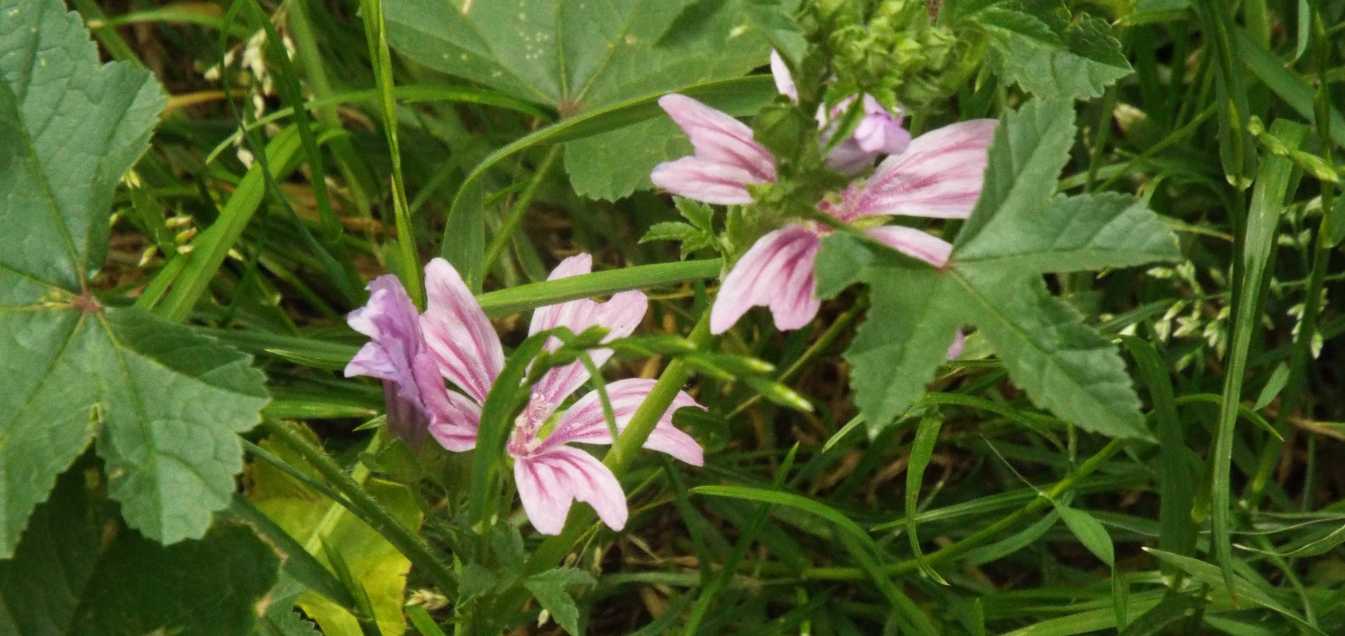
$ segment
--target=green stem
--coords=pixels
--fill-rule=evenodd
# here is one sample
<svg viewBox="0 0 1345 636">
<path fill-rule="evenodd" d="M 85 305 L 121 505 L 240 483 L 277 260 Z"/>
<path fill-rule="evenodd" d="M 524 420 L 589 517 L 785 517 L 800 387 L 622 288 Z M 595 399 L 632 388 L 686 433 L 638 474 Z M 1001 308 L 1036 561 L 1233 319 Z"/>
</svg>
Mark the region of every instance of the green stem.
<svg viewBox="0 0 1345 636">
<path fill-rule="evenodd" d="M 539 187 L 543 183 L 562 154 L 564 145 L 553 145 L 547 152 L 543 160 L 505 219 L 502 225 L 495 234 L 487 249 L 483 267 L 483 272 L 489 272 L 508 244 L 531 204 Z"/>
<path fill-rule="evenodd" d="M 451 596 L 456 593 L 456 581 L 449 566 L 438 557 L 431 547 L 420 539 L 415 532 L 404 526 L 353 479 L 327 454 L 284 425 L 269 419 L 263 423 L 268 432 L 297 452 L 327 480 L 347 500 L 338 502 L 384 537 L 432 580 L 442 593 Z"/>
<path fill-rule="evenodd" d="M 925 555 L 923 563 L 931 565 L 957 557 L 984 543 L 989 541 L 1050 506 L 1053 500 L 1057 499 L 1070 490 L 1079 481 L 1097 470 L 1123 446 L 1121 440 L 1113 439 L 1095 454 L 1087 459 L 1073 472 L 1039 495 L 1025 506 L 957 542 Z M 803 579 L 843 581 L 868 579 L 870 575 L 861 567 L 816 567 L 804 569 Z M 916 572 L 920 569 L 921 559 L 908 559 L 883 567 L 883 573 L 894 576 Z"/>
<path fill-rule="evenodd" d="M 547 281 L 526 284 L 477 295 L 477 300 L 488 315 L 498 317 L 541 306 L 575 299 L 607 294 L 628 289 L 645 288 L 716 277 L 720 274 L 721 262 L 718 258 L 701 260 L 636 266 Z"/>
</svg>

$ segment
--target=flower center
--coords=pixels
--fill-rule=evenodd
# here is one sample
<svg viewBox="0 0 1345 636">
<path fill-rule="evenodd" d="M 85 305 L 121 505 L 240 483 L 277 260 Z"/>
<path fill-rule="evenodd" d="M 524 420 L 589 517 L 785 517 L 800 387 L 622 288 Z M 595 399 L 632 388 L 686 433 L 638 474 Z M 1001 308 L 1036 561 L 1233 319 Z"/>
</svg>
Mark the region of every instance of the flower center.
<svg viewBox="0 0 1345 636">
<path fill-rule="evenodd" d="M 543 440 L 538 434 L 554 411 L 554 406 L 541 393 L 534 393 L 531 397 L 528 404 L 516 419 L 514 429 L 507 447 L 508 452 L 515 456 L 527 455 L 536 450 Z"/>
</svg>

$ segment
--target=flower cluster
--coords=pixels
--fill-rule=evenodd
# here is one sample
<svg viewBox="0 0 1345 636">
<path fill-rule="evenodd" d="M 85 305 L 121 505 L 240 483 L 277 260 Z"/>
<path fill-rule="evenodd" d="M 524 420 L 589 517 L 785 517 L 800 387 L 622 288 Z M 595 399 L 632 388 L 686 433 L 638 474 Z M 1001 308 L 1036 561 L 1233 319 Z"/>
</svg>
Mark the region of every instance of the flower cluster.
<svg viewBox="0 0 1345 636">
<path fill-rule="evenodd" d="M 475 448 L 481 408 L 504 364 L 503 346 L 487 317 L 454 268 L 443 259 L 434 259 L 424 268 L 429 307 L 420 315 L 396 276 L 384 275 L 371 282 L 369 303 L 348 316 L 350 327 L 371 338 L 344 369 L 347 377 L 360 375 L 383 379 L 390 428 L 409 443 L 420 443 L 427 435 L 448 451 L 462 452 Z M 573 500 L 590 503 L 604 523 L 616 531 L 624 527 L 628 513 L 624 492 L 613 473 L 592 455 L 569 444 L 610 444 L 612 439 L 597 392 L 590 392 L 563 409 L 568 398 L 589 379 L 582 362 L 577 361 L 548 370 L 534 386 L 527 406 L 517 418 L 507 446 L 523 508 L 534 527 L 543 534 L 559 534 Z M 644 317 L 648 301 L 642 292 L 629 290 L 602 303 L 584 299 L 539 308 L 532 316 L 530 335 L 562 327 L 578 334 L 595 325 L 607 329 L 606 341 L 631 334 Z M 672 413 L 681 407 L 702 407 L 686 393 L 680 391 L 667 412 L 663 414 L 644 446 L 699 467 L 703 462 L 703 450 L 693 438 L 672 426 Z M 617 429 L 622 431 L 654 385 L 653 379 L 625 379 L 605 384 Z M 566 259 L 549 275 L 551 280 L 590 272 L 591 256 L 583 254 Z M 612 356 L 611 349 L 597 349 L 588 354 L 597 368 Z M 553 337 L 546 346 L 553 350 L 561 344 Z M 449 391 L 445 378 L 459 391 Z"/>
<path fill-rule="evenodd" d="M 870 96 L 863 95 L 864 115 L 851 137 L 837 144 L 826 159 L 832 169 L 847 175 L 863 174 L 881 154 L 886 156 L 867 179 L 856 179 L 840 193 L 817 203 L 817 210 L 846 224 L 870 217 L 902 216 L 967 219 L 982 189 L 987 153 L 997 121 L 972 120 L 941 127 L 913 139 L 903 127 L 901 115 L 889 112 Z M 673 94 L 661 98 L 660 105 L 689 137 L 695 154 L 657 166 L 650 177 L 656 185 L 674 194 L 713 204 L 747 204 L 753 201 L 748 187 L 775 181 L 775 160 L 770 151 L 754 140 L 751 128 L 730 116 L 686 96 Z M 764 234 L 746 251 L 725 277 L 711 312 L 711 331 L 722 334 L 753 306 L 770 307 L 777 329 L 795 330 L 811 322 L 821 306 L 815 292 L 814 263 L 822 238 L 830 229 L 801 219 Z M 939 268 L 946 264 L 953 248 L 948 242 L 919 230 L 895 224 L 865 229 L 867 236 L 907 255 Z M 792 76 L 779 56 L 773 54 L 771 67 L 781 94 L 796 97 Z M 818 115 L 824 142 L 834 133 L 833 118 Z"/>
</svg>

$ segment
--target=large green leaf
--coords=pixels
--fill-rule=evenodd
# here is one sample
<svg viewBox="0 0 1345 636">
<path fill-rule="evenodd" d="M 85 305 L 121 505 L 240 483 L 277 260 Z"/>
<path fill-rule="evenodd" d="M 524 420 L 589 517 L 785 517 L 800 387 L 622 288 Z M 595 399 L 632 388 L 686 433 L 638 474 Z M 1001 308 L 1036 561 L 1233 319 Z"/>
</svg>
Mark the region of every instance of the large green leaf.
<svg viewBox="0 0 1345 636">
<path fill-rule="evenodd" d="M 549 106 L 566 118 L 633 97 L 650 95 L 708 81 L 737 77 L 765 63 L 768 44 L 745 1 L 706 2 L 695 0 L 618 0 L 588 3 L 546 0 L 386 0 L 384 4 L 391 43 L 399 52 L 421 64 L 447 74 L 475 81 L 511 95 Z M 647 175 L 654 165 L 687 151 L 674 126 L 645 123 L 568 144 L 565 162 L 576 190 L 587 196 L 614 200 L 649 185 Z"/>
<path fill-rule="evenodd" d="M 280 560 L 269 547 L 244 526 L 219 524 L 202 540 L 184 542 L 168 547 L 161 546 L 101 515 L 103 507 L 92 501 L 83 471 L 73 471 L 62 478 L 51 499 L 34 512 L 30 527 L 12 560 L 0 561 L 0 633 L 33 636 L 172 633 L 193 634 L 247 634 L 256 620 L 260 602 L 276 580 Z"/>
<path fill-rule="evenodd" d="M 259 462 L 252 466 L 249 496 L 256 506 L 318 559 L 325 561 L 329 552 L 338 555 L 370 600 L 378 627 L 384 634 L 401 634 L 407 630 L 402 610 L 410 561 L 380 534 L 340 505 L 269 464 Z M 411 492 L 404 486 L 371 478 L 368 469 L 361 464 L 353 470 L 353 477 L 404 525 L 414 528 L 421 523 L 421 513 Z M 296 604 L 330 636 L 362 634 L 362 630 L 355 616 L 339 605 L 314 591 L 307 591 L 298 597 Z M 321 483 L 323 477 L 284 445 L 263 442 L 262 447 Z M 312 434 L 304 428 L 303 433 L 311 438 Z"/>
<path fill-rule="evenodd" d="M 1174 236 L 1153 212 L 1129 198 L 1112 194 L 1056 197 L 1053 190 L 1074 136 L 1072 103 L 1064 100 L 1034 101 L 1006 117 L 996 132 L 982 195 L 956 240 L 949 266 L 934 271 L 844 233 L 827 238 L 818 259 L 819 292 L 833 294 L 857 279 L 870 284 L 872 304 L 865 323 L 847 353 L 858 404 L 872 431 L 886 426 L 918 398 L 948 347 L 951 329 L 963 324 L 974 324 L 998 353 L 1011 378 L 1038 404 L 1087 430 L 1118 437 L 1150 438 L 1130 379 L 1114 345 L 1087 325 L 1075 309 L 1050 294 L 1040 274 L 1136 265 L 1181 256 Z"/>
<path fill-rule="evenodd" d="M 0 277 L 0 430 L 0 558 L 12 554 L 32 508 L 45 500 L 56 479 L 97 435 L 99 452 L 107 462 L 110 495 L 119 500 L 128 523 L 164 543 L 204 536 L 213 512 L 227 506 L 243 457 L 235 434 L 254 426 L 267 399 L 261 374 L 250 368 L 250 357 L 138 310 L 105 307 L 94 294 L 90 281 L 103 259 L 112 193 L 120 177 L 144 151 L 165 97 L 149 73 L 125 64 L 99 65 L 96 50 L 76 14 L 66 12 L 60 0 L 0 0 L 0 149 Z"/>
<path fill-rule="evenodd" d="M 1130 74 L 1132 70 L 1120 45 L 1106 21 L 1087 14 L 1071 17 L 1058 0 L 1027 0 L 998 3 L 972 15 L 971 19 L 988 33 L 992 51 L 991 62 L 1007 80 L 1038 96 L 1053 98 L 1092 98 L 1101 95 L 1107 86 Z"/>
</svg>

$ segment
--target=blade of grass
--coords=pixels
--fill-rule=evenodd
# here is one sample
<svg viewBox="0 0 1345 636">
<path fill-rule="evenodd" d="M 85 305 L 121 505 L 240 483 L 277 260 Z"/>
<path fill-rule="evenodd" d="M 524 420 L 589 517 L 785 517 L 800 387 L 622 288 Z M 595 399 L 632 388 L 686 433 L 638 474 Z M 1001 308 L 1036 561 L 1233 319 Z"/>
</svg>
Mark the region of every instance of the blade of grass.
<svg viewBox="0 0 1345 636">
<path fill-rule="evenodd" d="M 420 276 L 420 260 L 411 224 L 409 208 L 405 187 L 397 129 L 397 106 L 395 98 L 393 70 L 381 0 L 360 0 L 361 13 L 364 20 L 365 31 L 379 95 L 379 104 L 392 167 L 392 190 L 398 250 L 398 264 L 399 276 L 415 304 L 421 308 L 425 305 L 424 289 Z"/>
<path fill-rule="evenodd" d="M 1197 461 L 1186 443 L 1170 377 L 1167 369 L 1155 346 L 1150 342 L 1131 336 L 1122 336 L 1122 341 L 1134 359 L 1142 381 L 1148 390 L 1156 422 L 1160 456 L 1159 499 L 1160 548 L 1173 554 L 1194 555 L 1198 530 L 1192 519 L 1197 476 L 1192 469 L 1192 462 Z M 1169 575 L 1177 575 L 1176 569 L 1166 565 Z"/>
<path fill-rule="evenodd" d="M 1260 329 L 1261 297 L 1280 219 L 1285 209 L 1285 199 L 1295 164 L 1288 157 L 1270 156 L 1265 159 L 1257 177 L 1245 229 L 1242 253 L 1238 256 L 1243 265 L 1242 285 L 1233 300 L 1230 341 L 1220 405 L 1217 434 L 1211 462 L 1212 536 L 1214 551 L 1230 591 L 1234 590 L 1230 534 L 1232 527 L 1231 476 L 1233 449 L 1247 359 L 1253 335 Z M 1270 130 L 1291 148 L 1297 148 L 1306 137 L 1306 128 L 1285 120 L 1277 120 Z"/>
</svg>

